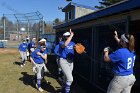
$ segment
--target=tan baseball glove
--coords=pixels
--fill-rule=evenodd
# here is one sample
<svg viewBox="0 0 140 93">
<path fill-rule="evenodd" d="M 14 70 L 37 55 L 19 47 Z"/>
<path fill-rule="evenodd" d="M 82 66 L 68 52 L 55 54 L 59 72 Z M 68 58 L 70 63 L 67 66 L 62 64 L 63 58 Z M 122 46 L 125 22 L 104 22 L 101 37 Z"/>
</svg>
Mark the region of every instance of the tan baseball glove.
<svg viewBox="0 0 140 93">
<path fill-rule="evenodd" d="M 78 54 L 81 54 L 85 52 L 85 48 L 81 43 L 77 43 L 75 46 L 75 49 Z"/>
</svg>

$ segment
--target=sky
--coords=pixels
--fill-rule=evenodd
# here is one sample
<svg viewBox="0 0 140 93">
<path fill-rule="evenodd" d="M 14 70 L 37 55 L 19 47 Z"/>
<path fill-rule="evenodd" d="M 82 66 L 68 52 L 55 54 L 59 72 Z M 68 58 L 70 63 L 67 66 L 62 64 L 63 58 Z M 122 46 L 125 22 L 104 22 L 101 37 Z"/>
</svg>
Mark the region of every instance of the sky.
<svg viewBox="0 0 140 93">
<path fill-rule="evenodd" d="M 38 11 L 44 16 L 44 20 L 47 21 L 51 22 L 56 18 L 60 18 L 58 19 L 64 20 L 64 12 L 63 12 L 57 8 L 60 7 L 64 7 L 70 2 L 68 2 L 65 0 L 0 0 L 0 16 L 2 16 L 4 14 L 14 14 L 25 13 L 29 13 Z M 93 6 L 94 7 L 95 5 L 99 5 L 99 3 L 97 3 L 101 0 L 71 0 L 76 3 L 85 5 L 89 6 Z"/>
</svg>

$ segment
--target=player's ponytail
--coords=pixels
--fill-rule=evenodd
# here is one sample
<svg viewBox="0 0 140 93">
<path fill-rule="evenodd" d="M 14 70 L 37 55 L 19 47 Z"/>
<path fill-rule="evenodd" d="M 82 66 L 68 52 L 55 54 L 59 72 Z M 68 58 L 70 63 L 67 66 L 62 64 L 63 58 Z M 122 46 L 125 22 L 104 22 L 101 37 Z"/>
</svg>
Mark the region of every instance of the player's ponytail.
<svg viewBox="0 0 140 93">
<path fill-rule="evenodd" d="M 135 41 L 134 36 L 127 33 L 122 35 L 121 34 L 121 38 L 125 43 L 126 45 L 130 52 L 131 50 L 131 52 L 134 51 L 135 43 Z"/>
<path fill-rule="evenodd" d="M 130 35 L 129 40 L 129 47 L 128 47 L 131 52 L 134 51 L 135 44 L 135 40 L 133 35 Z"/>
</svg>

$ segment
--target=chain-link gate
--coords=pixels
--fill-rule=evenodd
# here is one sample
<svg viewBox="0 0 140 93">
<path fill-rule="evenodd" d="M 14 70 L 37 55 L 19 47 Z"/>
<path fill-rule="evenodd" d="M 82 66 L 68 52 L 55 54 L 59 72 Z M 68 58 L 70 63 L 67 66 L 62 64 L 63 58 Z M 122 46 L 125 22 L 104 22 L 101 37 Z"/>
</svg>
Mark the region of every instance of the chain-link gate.
<svg viewBox="0 0 140 93">
<path fill-rule="evenodd" d="M 42 35 L 40 34 L 44 34 L 44 24 L 43 15 L 38 11 L 36 12 L 21 14 L 3 14 L 3 17 L 1 18 L 0 27 L 0 41 L 1 39 L 0 47 L 18 47 L 19 43 L 23 40 L 22 39 L 28 38 L 32 39 L 33 38 L 37 38 L 37 39 Z"/>
</svg>

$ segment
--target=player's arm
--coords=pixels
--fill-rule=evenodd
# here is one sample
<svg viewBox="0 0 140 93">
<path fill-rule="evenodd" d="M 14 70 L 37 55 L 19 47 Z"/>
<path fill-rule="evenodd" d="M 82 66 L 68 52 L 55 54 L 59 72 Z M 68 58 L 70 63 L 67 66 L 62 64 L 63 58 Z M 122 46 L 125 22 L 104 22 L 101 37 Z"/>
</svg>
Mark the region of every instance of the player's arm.
<svg viewBox="0 0 140 93">
<path fill-rule="evenodd" d="M 47 53 L 46 56 L 45 63 L 47 63 L 48 62 L 47 57 Z"/>
<path fill-rule="evenodd" d="M 39 55 L 44 59 L 46 60 L 47 58 L 47 54 L 43 54 L 39 52 L 37 52 L 37 55 Z"/>
<path fill-rule="evenodd" d="M 65 48 L 70 42 L 74 34 L 73 31 L 72 33 L 70 28 L 70 33 L 71 33 L 67 40 L 65 42 L 62 46 L 62 48 Z"/>
<path fill-rule="evenodd" d="M 114 37 L 118 44 L 120 41 L 120 39 L 118 37 L 117 31 L 114 31 L 114 35 L 115 33 Z"/>
<path fill-rule="evenodd" d="M 111 59 L 109 57 L 109 51 L 108 50 L 104 50 L 104 61 L 107 62 L 111 62 Z"/>
<path fill-rule="evenodd" d="M 33 62 L 33 64 L 36 64 L 33 59 L 34 58 L 30 57 L 31 62 Z"/>
<path fill-rule="evenodd" d="M 36 64 L 34 60 L 35 54 L 37 52 L 32 52 L 30 59 L 32 63 L 33 61 L 33 64 Z"/>
</svg>

